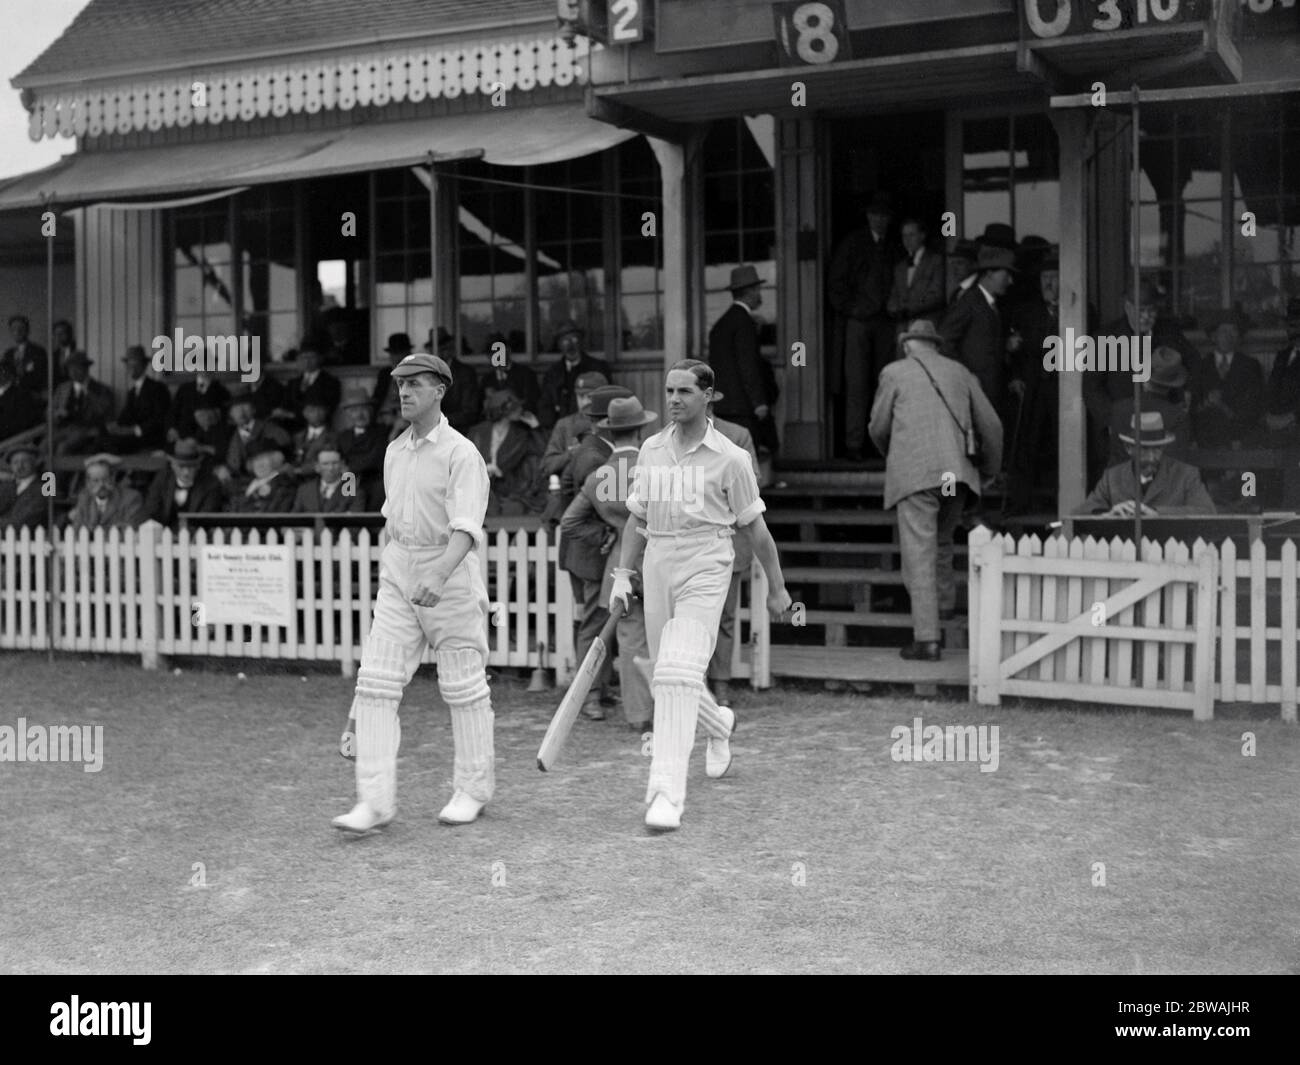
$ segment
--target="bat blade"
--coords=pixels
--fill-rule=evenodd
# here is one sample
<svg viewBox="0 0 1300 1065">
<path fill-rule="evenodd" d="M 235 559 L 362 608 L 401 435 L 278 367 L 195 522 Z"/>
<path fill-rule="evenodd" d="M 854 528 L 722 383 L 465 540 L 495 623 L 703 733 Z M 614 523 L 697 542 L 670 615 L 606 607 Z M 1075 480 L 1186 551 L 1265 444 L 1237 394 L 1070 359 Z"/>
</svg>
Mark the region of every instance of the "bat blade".
<svg viewBox="0 0 1300 1065">
<path fill-rule="evenodd" d="M 547 772 L 554 766 L 583 704 L 608 654 L 608 645 L 623 609 L 619 606 L 611 615 L 587 652 L 547 730 L 538 751 L 537 764 L 540 771 Z"/>
</svg>

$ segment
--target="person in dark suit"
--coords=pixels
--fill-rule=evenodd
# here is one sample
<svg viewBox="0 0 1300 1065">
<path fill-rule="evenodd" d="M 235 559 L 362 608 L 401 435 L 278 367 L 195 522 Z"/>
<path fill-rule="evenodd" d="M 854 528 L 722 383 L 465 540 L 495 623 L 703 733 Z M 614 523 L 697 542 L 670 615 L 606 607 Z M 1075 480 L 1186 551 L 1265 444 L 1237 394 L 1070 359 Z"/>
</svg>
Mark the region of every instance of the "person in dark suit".
<svg viewBox="0 0 1300 1065">
<path fill-rule="evenodd" d="M 493 365 L 480 377 L 480 388 L 485 398 L 492 391 L 508 390 L 516 395 L 521 401 L 525 410 L 538 415 L 541 396 L 541 387 L 536 375 L 531 368 L 514 362 L 508 347 L 499 365 L 495 352 L 493 356 Z"/>
<path fill-rule="evenodd" d="M 338 449 L 346 470 L 355 476 L 357 483 L 357 497 L 364 504 L 357 509 L 379 510 L 383 501 L 383 467 L 388 441 L 388 432 L 384 427 L 372 425 L 372 405 L 363 388 L 356 387 L 346 390 L 342 405 L 344 415 L 350 422 L 349 426 L 335 434 Z"/>
<path fill-rule="evenodd" d="M 149 359 L 143 346 L 131 345 L 124 357 L 129 377 L 125 399 L 117 419 L 106 426 L 102 447 L 117 454 L 126 454 L 142 450 L 161 448 L 165 440 L 168 410 L 170 405 L 170 393 L 165 385 L 148 377 Z"/>
<path fill-rule="evenodd" d="M 87 458 L 84 463 L 84 484 L 68 517 L 68 529 L 73 530 L 88 529 L 136 528 L 145 518 L 143 497 L 132 488 L 119 482 L 114 469 L 122 461 L 115 455 L 102 453 Z"/>
<path fill-rule="evenodd" d="M 327 424 L 328 412 L 322 400 L 311 399 L 305 403 L 302 412 L 306 425 L 293 436 L 292 464 L 295 474 L 301 479 L 310 477 L 314 471 L 318 453 L 323 449 L 337 447 L 336 435 Z"/>
<path fill-rule="evenodd" d="M 241 491 L 247 482 L 246 466 L 250 458 L 266 444 L 275 444 L 283 451 L 288 451 L 291 445 L 289 436 L 281 427 L 272 422 L 258 419 L 255 415 L 256 406 L 252 393 L 244 393 L 233 397 L 230 406 L 230 419 L 236 430 L 231 436 L 222 468 L 218 470 L 218 476 L 233 483 L 227 490 Z"/>
<path fill-rule="evenodd" d="M 830 377 L 831 389 L 843 388 L 845 425 L 844 442 L 848 459 L 863 459 L 867 442 L 867 421 L 880 372 L 895 356 L 895 331 L 887 310 L 898 250 L 888 237 L 893 209 L 887 197 L 878 193 L 866 206 L 867 225 L 847 236 L 835 252 L 830 265 L 827 289 L 830 304 L 838 317 L 837 326 L 836 364 Z M 741 395 L 735 386 L 722 388 L 735 403 Z M 730 413 L 724 415 L 734 421 Z"/>
<path fill-rule="evenodd" d="M 48 500 L 42 489 L 40 474 L 40 455 L 37 449 L 28 443 L 12 447 L 7 456 L 8 470 L 0 473 L 0 532 L 7 528 L 34 530 L 44 524 L 47 516 Z"/>
<path fill-rule="evenodd" d="M 293 424 L 295 429 L 302 429 L 305 423 L 304 410 L 308 404 L 314 404 L 324 408 L 326 423 L 332 418 L 341 397 L 342 387 L 338 378 L 322 368 L 322 354 L 310 339 L 306 339 L 301 343 L 297 362 L 302 368 L 302 373 L 288 383 L 288 407 L 294 414 Z"/>
<path fill-rule="evenodd" d="M 293 513 L 357 513 L 365 510 L 364 496 L 357 482 L 344 480 L 344 461 L 338 449 L 332 445 L 318 451 L 315 466 L 315 476 L 298 485 L 292 507 Z"/>
<path fill-rule="evenodd" d="M 42 420 L 42 409 L 36 398 L 18 384 L 12 364 L 0 359 L 0 442 L 31 428 Z"/>
<path fill-rule="evenodd" d="M 441 410 L 453 428 L 465 435 L 479 422 L 483 413 L 477 373 L 472 367 L 462 361 L 454 350 L 454 337 L 443 327 L 439 327 L 437 335 L 437 352 L 432 351 L 433 333 L 431 329 L 426 345 L 426 350 L 440 356 L 452 371 L 453 381 L 443 398 Z"/>
<path fill-rule="evenodd" d="M 400 420 L 400 407 L 398 391 L 392 382 L 392 369 L 414 350 L 409 334 L 402 332 L 389 335 L 385 352 L 390 357 L 390 365 L 379 369 L 372 395 L 372 422 L 390 429 L 395 422 Z"/>
<path fill-rule="evenodd" d="M 602 374 L 608 383 L 612 378 L 610 367 L 606 360 L 594 358 L 585 352 L 583 341 L 583 330 L 571 320 L 562 324 L 555 338 L 561 358 L 548 367 L 543 377 L 537 415 L 542 428 L 549 431 L 559 419 L 577 411 L 576 380 L 583 373 L 594 372 Z"/>
<path fill-rule="evenodd" d="M 195 426 L 194 432 L 190 436 L 211 461 L 223 470 L 234 428 L 227 416 L 227 406 L 229 400 L 221 400 L 211 391 L 196 398 L 192 416 Z"/>
<path fill-rule="evenodd" d="M 908 323 L 917 319 L 932 319 L 942 313 L 947 305 L 945 286 L 945 270 L 942 256 L 926 247 L 927 232 L 923 223 L 915 218 L 905 218 L 901 224 L 900 233 L 906 258 L 895 266 L 893 284 L 886 310 L 900 333 L 906 329 Z"/>
<path fill-rule="evenodd" d="M 539 513 L 546 508 L 547 494 L 545 485 L 540 483 L 540 460 L 544 446 L 538 431 L 520 419 L 524 413 L 519 400 L 508 391 L 495 393 L 485 412 L 487 419 L 472 429 L 469 436 L 486 462 L 491 488 L 487 512 L 489 516 Z"/>
<path fill-rule="evenodd" d="M 296 483 L 286 467 L 285 446 L 268 439 L 259 444 L 248 461 L 252 477 L 242 489 L 231 493 L 226 506 L 227 513 L 289 513 L 292 509 L 296 494 Z"/>
<path fill-rule="evenodd" d="M 193 416 L 198 399 L 211 395 L 219 407 L 229 401 L 229 392 L 224 385 L 205 372 L 199 371 L 194 380 L 182 383 L 177 389 L 168 410 L 166 441 L 173 444 L 180 439 L 194 436 L 199 428 Z"/>
<path fill-rule="evenodd" d="M 154 476 L 145 495 L 144 508 L 145 520 L 152 520 L 172 529 L 177 527 L 180 514 L 205 513 L 218 513 L 224 509 L 225 493 L 220 482 L 210 469 L 207 457 L 196 441 L 190 438 L 182 438 L 174 444 L 168 456 L 168 466 Z"/>
<path fill-rule="evenodd" d="M 978 244 L 974 241 L 962 239 L 957 241 L 948 257 L 946 282 L 947 286 L 947 305 L 950 306 L 978 280 Z"/>
<path fill-rule="evenodd" d="M 1277 449 L 1300 447 L 1300 297 L 1291 297 L 1286 304 L 1287 345 L 1277 352 L 1265 388 L 1264 422 L 1258 435 L 1261 446 Z"/>
<path fill-rule="evenodd" d="M 49 378 L 49 368 L 46 350 L 29 339 L 30 321 L 25 315 L 18 314 L 10 317 L 7 323 L 14 343 L 4 353 L 2 358 L 12 364 L 18 383 L 28 392 L 43 397 L 52 385 Z M 58 383 L 58 368 L 56 367 L 54 384 Z"/>
<path fill-rule="evenodd" d="M 995 410 L 1004 413 L 1006 394 L 1007 355 L 1001 314 L 997 301 L 1010 287 L 1015 269 L 1015 252 L 991 246 L 982 246 L 979 253 L 979 278 L 947 311 L 938 326 L 947 353 L 971 370 Z"/>
<path fill-rule="evenodd" d="M 580 442 L 592 430 L 593 418 L 589 410 L 592 394 L 600 389 L 610 387 L 602 373 L 586 372 L 578 376 L 575 382 L 575 392 L 577 399 L 577 411 L 559 419 L 551 429 L 546 448 L 541 461 L 542 472 L 547 476 L 562 476 Z M 563 501 L 566 508 L 573 495 L 571 491 Z"/>
<path fill-rule="evenodd" d="M 1243 323 L 1238 315 L 1219 316 L 1213 332 L 1214 349 L 1210 356 L 1202 360 L 1193 375 L 1191 384 L 1193 429 L 1197 445 L 1204 448 L 1223 448 L 1239 445 L 1255 435 L 1263 412 L 1263 373 L 1255 358 L 1237 351 Z"/>
<path fill-rule="evenodd" d="M 1056 459 L 1058 447 L 1058 377 L 1044 368 L 1045 341 L 1059 333 L 1059 261 L 1055 253 L 1048 253 L 1039 263 L 1037 298 L 1020 303 L 1011 309 L 1011 334 L 1008 343 L 1011 359 L 1009 394 L 1016 402 L 1016 412 L 1007 425 L 1008 493 L 1003 513 L 1010 515 L 1026 513 L 1031 507 L 1035 488 L 1040 485 L 1046 495 L 1054 499 L 1056 495 Z"/>
<path fill-rule="evenodd" d="M 715 386 L 726 396 L 717 412 L 719 416 L 744 427 L 756 436 L 759 423 L 768 416 L 774 399 L 769 390 L 767 377 L 763 371 L 755 312 L 762 302 L 760 277 L 753 265 L 743 265 L 732 270 L 729 286 L 733 299 L 732 305 L 711 328 L 708 340 L 708 362 L 714 373 Z"/>
<path fill-rule="evenodd" d="M 75 454 L 94 447 L 101 437 L 112 416 L 115 397 L 109 387 L 90 377 L 89 367 L 94 363 L 84 352 L 75 352 L 67 362 L 68 379 L 57 386 L 53 398 L 55 426 L 55 455 Z"/>
<path fill-rule="evenodd" d="M 571 454 L 570 460 L 561 471 L 561 494 L 566 507 L 580 488 L 589 474 L 607 461 L 613 447 L 611 434 L 599 427 L 599 422 L 607 417 L 610 403 L 615 399 L 631 398 L 633 394 L 629 389 L 615 385 L 607 385 L 596 389 L 590 395 L 587 414 L 592 424 L 589 430 L 582 434 Z"/>
<path fill-rule="evenodd" d="M 1175 438 L 1166 430 L 1160 411 L 1142 412 L 1141 419 L 1132 419 L 1129 431 L 1120 437 L 1128 452 L 1126 460 L 1108 468 L 1077 513 L 1129 518 L 1134 515 L 1136 503 L 1144 516 L 1195 514 L 1216 514 L 1216 508 L 1195 468 L 1168 457 L 1164 450 Z M 1138 467 L 1138 482 L 1134 477 L 1134 457 Z"/>
<path fill-rule="evenodd" d="M 53 343 L 53 361 L 57 380 L 61 381 L 67 378 L 66 364 L 68 360 L 77 350 L 74 330 L 71 323 L 65 319 L 59 319 L 54 322 L 51 328 Z"/>
</svg>

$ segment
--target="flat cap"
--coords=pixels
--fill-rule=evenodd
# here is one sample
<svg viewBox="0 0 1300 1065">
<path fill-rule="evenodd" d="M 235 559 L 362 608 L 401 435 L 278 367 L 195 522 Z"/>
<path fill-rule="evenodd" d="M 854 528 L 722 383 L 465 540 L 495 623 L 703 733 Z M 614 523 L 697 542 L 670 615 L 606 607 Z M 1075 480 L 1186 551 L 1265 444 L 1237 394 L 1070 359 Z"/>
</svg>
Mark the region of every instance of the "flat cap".
<svg viewBox="0 0 1300 1065">
<path fill-rule="evenodd" d="M 412 376 L 422 373 L 433 373 L 443 378 L 449 386 L 453 381 L 452 371 L 444 359 L 434 354 L 426 353 L 415 353 L 405 357 L 392 369 L 391 376 L 396 378 Z"/>
</svg>

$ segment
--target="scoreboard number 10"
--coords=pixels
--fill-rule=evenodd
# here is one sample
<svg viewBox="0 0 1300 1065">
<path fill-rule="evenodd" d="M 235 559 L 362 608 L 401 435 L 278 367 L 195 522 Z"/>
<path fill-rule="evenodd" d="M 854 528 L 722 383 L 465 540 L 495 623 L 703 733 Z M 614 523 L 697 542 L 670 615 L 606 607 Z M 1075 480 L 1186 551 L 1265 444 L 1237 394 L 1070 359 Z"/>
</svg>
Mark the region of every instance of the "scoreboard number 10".
<svg viewBox="0 0 1300 1065">
<path fill-rule="evenodd" d="M 788 0 L 773 4 L 777 44 L 781 53 L 782 65 L 822 65 L 851 57 L 847 24 L 844 12 L 843 0 Z"/>
</svg>

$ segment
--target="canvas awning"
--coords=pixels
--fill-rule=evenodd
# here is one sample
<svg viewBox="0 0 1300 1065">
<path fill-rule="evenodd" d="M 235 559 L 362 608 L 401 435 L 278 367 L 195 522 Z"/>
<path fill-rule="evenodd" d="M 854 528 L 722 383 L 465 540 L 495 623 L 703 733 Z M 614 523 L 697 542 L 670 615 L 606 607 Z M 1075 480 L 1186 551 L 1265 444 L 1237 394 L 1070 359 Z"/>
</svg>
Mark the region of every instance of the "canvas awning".
<svg viewBox="0 0 1300 1065">
<path fill-rule="evenodd" d="M 539 165 L 583 156 L 617 144 L 637 134 L 589 118 L 580 103 L 559 106 L 487 108 L 481 112 L 417 121 L 375 123 L 341 129 L 113 152 L 83 152 L 70 155 L 53 166 L 18 177 L 0 186 L 0 211 L 42 207 L 52 195 L 55 206 L 73 206 L 161 196 L 184 196 L 258 184 L 420 164 L 430 160 L 480 157 L 491 163 L 510 166 Z"/>
</svg>

